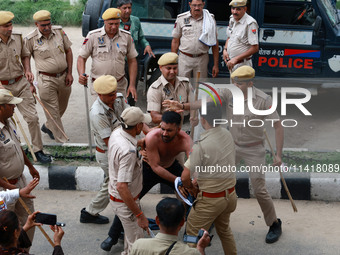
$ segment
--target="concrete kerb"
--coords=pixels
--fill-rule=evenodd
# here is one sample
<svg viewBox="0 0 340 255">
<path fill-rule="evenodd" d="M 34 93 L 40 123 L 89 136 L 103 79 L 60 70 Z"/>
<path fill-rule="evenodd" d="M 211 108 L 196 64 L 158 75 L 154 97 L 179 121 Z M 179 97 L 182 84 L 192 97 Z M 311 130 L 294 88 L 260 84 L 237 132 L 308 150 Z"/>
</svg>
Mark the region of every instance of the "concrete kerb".
<svg viewBox="0 0 340 255">
<path fill-rule="evenodd" d="M 104 174 L 102 168 L 95 166 L 54 166 L 34 165 L 40 174 L 40 183 L 36 189 L 76 190 L 85 191 L 95 191 L 99 190 L 104 179 Z M 334 201 L 340 201 L 340 173 L 284 173 L 284 175 L 287 185 L 294 200 L 311 200 Z M 280 174 L 276 172 L 268 172 L 266 175 L 266 183 L 268 191 L 274 199 L 288 199 L 287 195 L 280 179 Z M 250 181 L 247 173 L 237 173 L 237 181 L 236 190 L 239 198 L 249 198 L 254 196 Z M 161 190 L 160 185 L 156 185 L 149 193 L 160 194 Z M 24 174 L 28 182 L 33 178 L 30 175 L 27 167 L 25 167 Z M 299 149 L 290 149 L 296 151 L 305 151 L 306 149 Z M 69 146 L 80 146 L 80 144 L 66 145 Z M 81 146 L 86 146 L 86 144 L 81 144 Z"/>
</svg>

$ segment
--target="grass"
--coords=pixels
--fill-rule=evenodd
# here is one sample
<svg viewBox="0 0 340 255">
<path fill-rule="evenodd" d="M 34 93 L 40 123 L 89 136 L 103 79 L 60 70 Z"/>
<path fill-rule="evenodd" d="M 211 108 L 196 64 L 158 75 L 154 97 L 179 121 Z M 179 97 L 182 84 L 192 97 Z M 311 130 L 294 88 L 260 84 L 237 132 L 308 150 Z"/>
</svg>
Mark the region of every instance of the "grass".
<svg viewBox="0 0 340 255">
<path fill-rule="evenodd" d="M 4 10 L 13 12 L 15 16 L 12 23 L 27 26 L 33 25 L 33 14 L 37 11 L 44 9 L 51 12 L 52 23 L 55 24 L 65 26 L 80 26 L 82 21 L 82 13 L 84 9 L 84 0 L 73 6 L 69 2 L 60 0 L 37 0 L 36 2 L 31 0 L 14 1 L 12 0 L 0 0 L 0 10 Z"/>
</svg>

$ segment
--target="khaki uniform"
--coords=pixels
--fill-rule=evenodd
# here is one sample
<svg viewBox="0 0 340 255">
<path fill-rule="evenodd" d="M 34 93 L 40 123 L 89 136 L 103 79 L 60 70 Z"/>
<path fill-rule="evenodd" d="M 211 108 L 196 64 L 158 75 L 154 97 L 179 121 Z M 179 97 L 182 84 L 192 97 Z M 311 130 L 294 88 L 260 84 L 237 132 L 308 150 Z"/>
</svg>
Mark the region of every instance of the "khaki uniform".
<svg viewBox="0 0 340 255">
<path fill-rule="evenodd" d="M 6 85 L 2 82 L 2 86 L 13 94 L 13 96 L 18 97 L 23 99 L 22 103 L 18 104 L 17 107 L 26 122 L 27 122 L 30 134 L 34 152 L 42 150 L 43 146 L 39 124 L 39 121 L 32 93 L 30 91 L 30 86 L 23 74 L 23 67 L 20 61 L 21 57 L 26 57 L 30 55 L 29 51 L 23 43 L 22 37 L 21 33 L 13 32 L 6 45 L 0 37 L 0 81 L 7 81 L 17 78 L 18 81 L 10 85 Z"/>
<path fill-rule="evenodd" d="M 176 236 L 162 233 L 158 233 L 154 238 L 145 238 L 137 240 L 133 245 L 131 250 L 130 255 L 152 255 L 165 254 L 171 245 L 176 242 L 171 251 L 170 254 L 175 254 L 198 255 L 202 254 L 195 248 L 191 248 L 186 244 L 180 241 L 178 241 L 178 237 Z"/>
<path fill-rule="evenodd" d="M 15 126 L 11 119 L 8 119 L 6 125 L 0 122 L 0 174 L 1 178 L 5 177 L 9 180 L 13 180 L 17 179 L 17 183 L 15 185 L 18 189 L 24 188 L 27 184 L 26 180 L 23 174 L 24 168 L 24 159 L 19 138 L 16 132 Z M 18 215 L 19 220 L 22 227 L 26 222 L 28 215 L 26 211 L 22 206 L 19 201 L 15 202 L 17 203 L 7 204 L 8 209 L 13 211 Z M 34 213 L 34 207 L 33 200 L 28 198 L 22 198 L 30 210 Z M 32 228 L 27 234 L 32 242 L 34 235 L 34 228 Z M 0 190 L 4 190 L 1 186 Z"/>
<path fill-rule="evenodd" d="M 200 71 L 200 77 L 203 78 L 207 77 L 208 71 L 209 54 L 208 53 L 210 47 L 204 44 L 199 41 L 199 38 L 202 33 L 203 20 L 203 16 L 197 20 L 192 17 L 190 11 L 188 11 L 179 15 L 178 14 L 172 34 L 173 38 L 180 38 L 178 66 L 178 76 L 188 77 L 186 78 L 196 77 L 196 73 Z M 193 55 L 202 55 L 193 57 L 185 55 L 185 53 Z"/>
<path fill-rule="evenodd" d="M 39 95 L 41 100 L 56 122 L 63 131 L 64 130 L 61 118 L 66 110 L 71 92 L 71 86 L 66 86 L 65 81 L 67 73 L 67 64 L 65 51 L 70 48 L 72 44 L 60 26 L 52 26 L 52 30 L 49 38 L 45 38 L 40 32 L 38 28 L 37 28 L 25 37 L 25 45 L 30 52 L 34 59 L 37 71 Z M 51 119 L 49 115 L 45 113 L 46 119 L 46 127 L 51 130 L 57 142 L 65 143 L 67 140 Z M 52 74 L 57 74 L 57 77 L 55 77 L 41 73 L 42 72 Z"/>
<path fill-rule="evenodd" d="M 231 120 L 235 123 L 239 123 L 229 127 L 236 145 L 236 162 L 237 164 L 243 159 L 248 166 L 260 166 L 265 164 L 264 131 L 264 127 L 251 127 L 248 125 L 248 121 L 254 119 L 264 120 L 267 119 L 273 119 L 278 121 L 280 119 L 276 111 L 270 115 L 262 116 L 255 115 L 249 111 L 247 99 L 245 101 L 244 106 L 245 112 L 244 116 L 240 115 L 232 115 L 233 110 L 232 95 L 230 91 L 225 89 L 226 90 L 220 90 L 219 94 L 223 101 L 227 102 L 227 108 L 228 120 Z M 249 174 L 251 181 L 252 188 L 264 215 L 265 221 L 268 226 L 271 226 L 277 218 L 272 199 L 267 190 L 265 184 L 265 174 L 261 172 L 258 173 L 254 172 L 250 172 Z M 271 97 L 255 87 L 252 87 L 253 96 L 252 99 L 254 108 L 260 110 L 268 110 L 272 105 Z M 258 126 L 262 123 L 258 122 L 251 122 L 251 125 Z M 254 146 L 248 146 L 254 144 Z"/>
<path fill-rule="evenodd" d="M 236 175 L 232 170 L 218 171 L 213 172 L 207 171 L 209 167 L 219 167 L 226 169 L 229 167 L 235 167 L 235 148 L 232 136 L 229 131 L 221 127 L 216 127 L 205 131 L 194 146 L 191 154 L 185 165 L 190 170 L 191 174 L 198 174 L 197 180 L 200 191 L 188 216 L 186 228 L 187 234 L 196 236 L 201 228 L 209 229 L 213 222 L 222 243 L 223 249 L 225 254 L 237 254 L 235 241 L 229 224 L 230 218 L 230 214 L 236 209 L 237 199 L 236 193 L 233 189 L 236 183 Z M 223 192 L 224 190 L 227 194 L 222 197 L 212 198 L 204 196 L 202 192 L 215 193 Z"/>
<path fill-rule="evenodd" d="M 182 77 L 176 77 L 175 87 L 165 79 L 162 74 L 150 87 L 147 94 L 147 111 L 152 112 L 150 111 L 155 111 L 163 114 L 166 108 L 161 105 L 166 100 L 173 100 L 177 101 L 181 103 L 187 103 L 192 100 L 193 94 L 191 90 L 191 86 L 188 78 Z M 188 111 L 184 111 L 184 115 L 188 115 Z"/>
<path fill-rule="evenodd" d="M 128 187 L 133 197 L 136 198 L 140 193 L 143 187 L 142 179 L 142 162 L 141 157 L 137 150 L 137 139 L 128 134 L 121 128 L 117 129 L 111 134 L 109 142 L 109 152 L 108 156 L 109 164 L 109 194 L 118 199 L 122 200 L 117 189 L 117 182 L 124 182 L 128 183 Z M 143 230 L 138 226 L 136 217 L 124 202 L 115 202 L 111 200 L 110 203 L 114 209 L 114 213 L 118 216 L 122 223 L 125 232 L 124 241 L 124 251 L 122 254 L 128 254 L 131 247 L 135 241 L 143 236 Z M 139 206 L 139 199 L 135 199 L 136 202 Z"/>
<path fill-rule="evenodd" d="M 90 112 L 90 117 L 92 130 L 94 134 L 94 139 L 97 147 L 101 150 L 106 152 L 101 152 L 96 149 L 96 159 L 102 169 L 103 169 L 105 176 L 101 189 L 96 196 L 86 208 L 86 211 L 92 215 L 96 215 L 102 211 L 106 208 L 109 202 L 108 189 L 109 178 L 108 165 L 108 155 L 107 151 L 108 149 L 103 139 L 110 137 L 112 131 L 118 127 L 121 123 L 120 116 L 124 109 L 128 107 L 121 93 L 118 93 L 116 99 L 114 103 L 114 109 L 112 109 L 102 102 L 100 98 L 98 97 L 92 106 Z"/>
<path fill-rule="evenodd" d="M 116 35 L 111 39 L 107 36 L 104 26 L 103 27 L 89 32 L 79 52 L 79 56 L 86 59 L 90 56 L 92 57 L 91 78 L 95 79 L 102 75 L 112 75 L 118 80 L 117 91 L 121 93 L 126 97 L 127 79 L 123 78 L 125 75 L 125 56 L 129 59 L 138 57 L 138 54 L 134 45 L 133 40 L 129 32 L 119 29 Z M 96 94 L 93 89 L 93 84 L 91 87 L 91 93 Z"/>
<path fill-rule="evenodd" d="M 227 37 L 229 37 L 227 47 L 227 51 L 230 59 L 243 53 L 249 49 L 251 45 L 258 45 L 258 25 L 255 19 L 246 13 L 245 13 L 243 17 L 237 22 L 232 15 L 230 16 L 229 25 L 227 29 Z M 236 70 L 239 66 L 247 65 L 252 67 L 252 63 L 251 59 L 246 59 L 241 63 L 235 65 L 232 71 Z"/>
</svg>

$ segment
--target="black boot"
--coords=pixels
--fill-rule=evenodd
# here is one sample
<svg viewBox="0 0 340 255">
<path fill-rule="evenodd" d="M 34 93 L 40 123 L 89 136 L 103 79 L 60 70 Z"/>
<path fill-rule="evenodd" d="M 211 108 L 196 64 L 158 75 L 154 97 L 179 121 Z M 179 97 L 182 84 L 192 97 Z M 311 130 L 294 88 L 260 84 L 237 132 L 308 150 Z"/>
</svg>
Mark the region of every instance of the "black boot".
<svg viewBox="0 0 340 255">
<path fill-rule="evenodd" d="M 277 222 L 274 222 L 270 227 L 266 237 L 266 243 L 272 243 L 277 242 L 282 233 L 282 229 L 281 227 L 282 223 L 280 219 L 277 219 Z"/>
</svg>

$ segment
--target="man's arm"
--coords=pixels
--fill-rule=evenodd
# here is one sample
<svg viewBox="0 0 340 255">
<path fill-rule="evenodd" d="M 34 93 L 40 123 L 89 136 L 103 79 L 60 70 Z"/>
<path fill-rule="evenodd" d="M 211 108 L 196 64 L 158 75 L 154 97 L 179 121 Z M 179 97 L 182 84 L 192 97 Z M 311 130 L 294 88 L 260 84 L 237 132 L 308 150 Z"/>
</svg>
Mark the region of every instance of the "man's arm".
<svg viewBox="0 0 340 255">
<path fill-rule="evenodd" d="M 117 182 L 117 189 L 120 195 L 120 196 L 124 202 L 132 212 L 137 218 L 137 222 L 139 226 L 140 227 L 145 230 L 148 231 L 148 224 L 149 226 L 148 220 L 136 203 L 128 187 L 128 183 L 124 182 Z"/>
<path fill-rule="evenodd" d="M 24 160 L 24 164 L 27 166 L 32 177 L 32 178 L 36 178 L 40 179 L 40 175 L 39 173 L 32 164 L 26 155 L 22 148 L 21 149 L 23 154 Z"/>
<path fill-rule="evenodd" d="M 158 113 L 160 112 L 154 111 L 150 111 L 150 113 L 152 120 L 153 123 L 158 124 L 162 121 L 162 114 Z"/>
<path fill-rule="evenodd" d="M 216 40 L 216 45 L 214 46 L 212 46 L 212 50 L 214 62 L 214 65 L 212 69 L 212 74 L 213 78 L 217 77 L 217 76 L 219 72 L 219 47 L 218 40 Z"/>
<path fill-rule="evenodd" d="M 83 74 L 85 74 L 85 67 L 87 59 L 80 56 L 78 56 L 77 63 L 77 69 L 79 77 L 79 78 L 78 82 L 83 85 L 87 85 L 87 83 L 88 75 L 84 76 Z"/>
<path fill-rule="evenodd" d="M 137 68 L 138 66 L 136 58 L 131 58 L 129 59 L 128 60 L 128 68 L 130 80 L 129 86 L 127 92 L 127 98 L 130 94 L 130 92 L 135 101 L 137 101 L 137 93 L 135 84 L 137 75 Z"/>
<path fill-rule="evenodd" d="M 228 37 L 227 39 L 224 46 L 222 53 L 223 53 L 223 59 L 225 62 L 226 64 L 229 60 L 229 56 L 227 52 L 227 47 L 229 39 Z"/>
<path fill-rule="evenodd" d="M 232 70 L 235 65 L 241 62 L 245 59 L 253 55 L 259 51 L 259 46 L 258 44 L 256 45 L 251 45 L 251 46 L 248 50 L 241 54 L 237 56 L 236 56 L 228 61 L 227 64 L 229 70 Z"/>
<path fill-rule="evenodd" d="M 26 78 L 30 84 L 30 91 L 33 93 L 31 94 L 36 93 L 36 90 L 34 84 L 33 86 L 34 76 L 32 72 L 31 73 L 30 56 L 25 56 L 27 57 L 22 57 L 21 59 L 24 69 L 24 73 Z"/>
<path fill-rule="evenodd" d="M 282 126 L 280 121 L 276 121 L 274 124 L 275 131 L 276 147 L 276 152 L 274 165 L 279 166 L 282 164 L 282 154 L 284 139 L 284 131 L 283 126 Z"/>
<path fill-rule="evenodd" d="M 173 38 L 171 44 L 171 51 L 177 54 L 179 47 L 180 42 L 180 38 Z"/>
<path fill-rule="evenodd" d="M 66 55 L 67 69 L 67 73 L 65 82 L 66 84 L 66 86 L 71 86 L 73 82 L 72 70 L 73 62 L 73 55 L 71 47 L 65 51 Z"/>
</svg>

